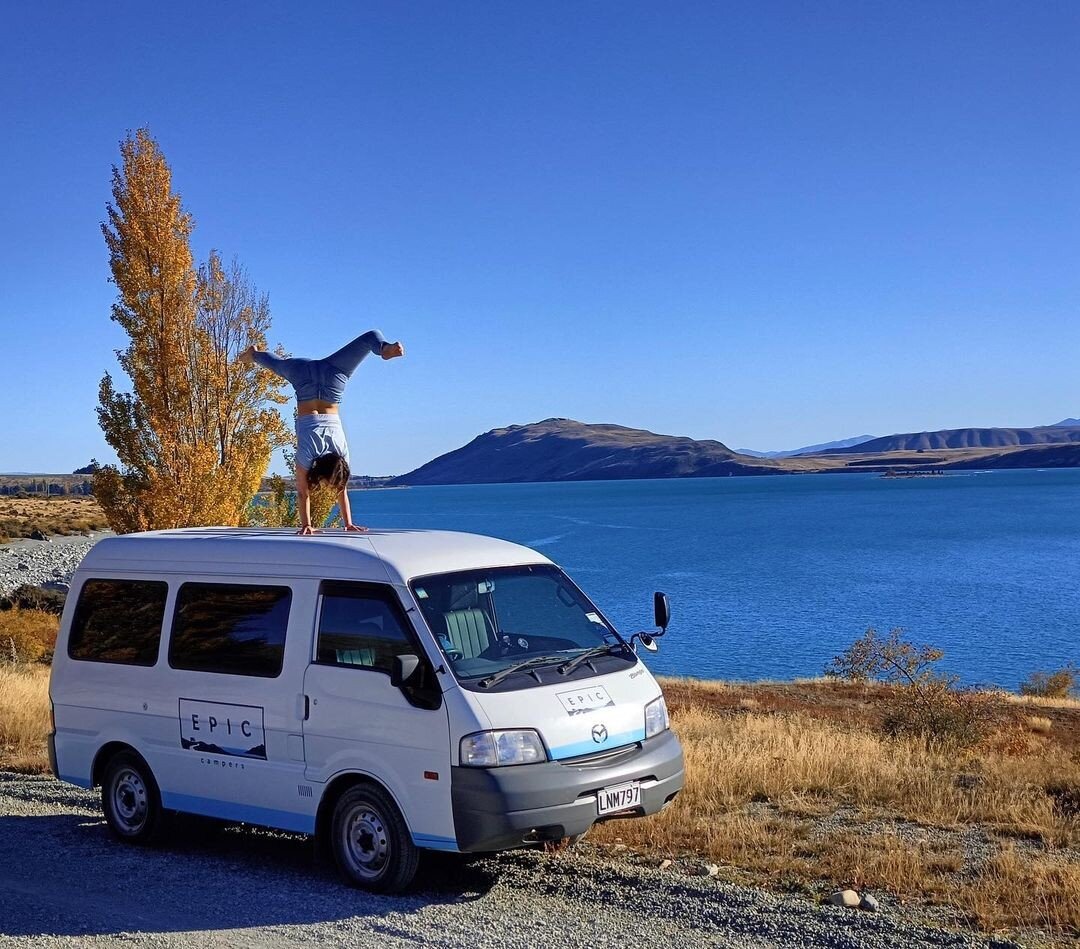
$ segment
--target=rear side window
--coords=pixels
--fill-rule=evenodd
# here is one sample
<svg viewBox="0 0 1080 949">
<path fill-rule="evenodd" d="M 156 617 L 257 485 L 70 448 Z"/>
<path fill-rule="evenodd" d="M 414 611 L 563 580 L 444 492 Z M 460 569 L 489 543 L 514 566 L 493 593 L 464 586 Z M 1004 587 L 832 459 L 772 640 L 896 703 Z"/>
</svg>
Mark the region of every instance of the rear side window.
<svg viewBox="0 0 1080 949">
<path fill-rule="evenodd" d="M 228 674 L 276 678 L 281 672 L 291 599 L 290 587 L 237 584 L 184 583 L 178 591 L 169 648 L 169 663 L 172 668 Z"/>
<path fill-rule="evenodd" d="M 68 654 L 71 659 L 153 667 L 157 658 L 169 584 L 158 581 L 91 579 L 83 584 L 75 610 L 68 643 Z"/>
<path fill-rule="evenodd" d="M 390 672 L 394 655 L 416 655 L 417 651 L 405 632 L 399 609 L 395 606 L 392 591 L 381 592 L 377 588 L 340 582 L 323 584 L 317 651 L 318 663 Z"/>
</svg>

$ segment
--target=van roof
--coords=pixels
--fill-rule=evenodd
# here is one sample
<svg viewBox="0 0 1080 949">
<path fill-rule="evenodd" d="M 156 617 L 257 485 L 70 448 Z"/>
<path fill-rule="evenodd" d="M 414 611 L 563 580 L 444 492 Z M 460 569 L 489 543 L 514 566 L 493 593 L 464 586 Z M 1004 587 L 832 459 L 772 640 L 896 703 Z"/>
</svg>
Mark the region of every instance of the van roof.
<svg viewBox="0 0 1080 949">
<path fill-rule="evenodd" d="M 551 562 L 533 549 L 504 540 L 470 533 L 433 530 L 372 529 L 365 533 L 347 533 L 336 529 L 303 538 L 290 529 L 188 528 L 109 536 L 98 541 L 81 561 L 80 572 L 192 573 L 242 575 L 351 577 L 402 583 L 419 576 L 460 570 Z"/>
</svg>

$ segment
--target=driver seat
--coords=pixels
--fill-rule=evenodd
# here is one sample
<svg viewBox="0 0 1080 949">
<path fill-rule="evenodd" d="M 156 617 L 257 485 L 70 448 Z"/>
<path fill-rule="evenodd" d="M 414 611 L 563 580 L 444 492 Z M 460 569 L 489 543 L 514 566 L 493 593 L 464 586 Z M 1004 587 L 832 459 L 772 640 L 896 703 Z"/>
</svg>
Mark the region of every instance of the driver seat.
<svg viewBox="0 0 1080 949">
<path fill-rule="evenodd" d="M 444 613 L 448 636 L 455 650 L 467 659 L 475 658 L 491 645 L 491 634 L 485 611 L 478 609 L 465 609 Z"/>
</svg>

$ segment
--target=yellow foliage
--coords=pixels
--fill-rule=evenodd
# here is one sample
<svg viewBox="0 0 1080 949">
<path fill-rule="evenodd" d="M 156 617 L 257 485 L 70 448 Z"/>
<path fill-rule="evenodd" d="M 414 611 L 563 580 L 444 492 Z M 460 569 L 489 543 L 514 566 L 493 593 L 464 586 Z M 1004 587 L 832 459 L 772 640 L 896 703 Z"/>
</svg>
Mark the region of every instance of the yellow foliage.
<svg viewBox="0 0 1080 949">
<path fill-rule="evenodd" d="M 100 384 L 98 417 L 107 441 L 117 453 L 121 467 L 105 466 L 95 475 L 95 493 L 113 529 L 119 532 L 212 524 L 236 526 L 242 523 L 274 449 L 289 442 L 289 431 L 272 405 L 286 402 L 278 380 L 268 372 L 238 362 L 237 354 L 250 345 L 265 347 L 270 318 L 267 297 L 259 295 L 238 263 L 226 268 L 217 252 L 196 272 L 189 245 L 193 222 L 171 187 L 171 173 L 161 151 L 145 129 L 121 142 L 122 167 L 113 169 L 113 197 L 103 229 L 118 295 L 111 318 L 125 329 L 131 342 L 117 357 L 132 383 L 132 393 L 118 393 L 107 373 Z"/>
<path fill-rule="evenodd" d="M 0 662 L 12 662 L 31 663 L 51 659 L 59 626 L 59 616 L 45 611 L 15 607 L 0 612 Z"/>
</svg>

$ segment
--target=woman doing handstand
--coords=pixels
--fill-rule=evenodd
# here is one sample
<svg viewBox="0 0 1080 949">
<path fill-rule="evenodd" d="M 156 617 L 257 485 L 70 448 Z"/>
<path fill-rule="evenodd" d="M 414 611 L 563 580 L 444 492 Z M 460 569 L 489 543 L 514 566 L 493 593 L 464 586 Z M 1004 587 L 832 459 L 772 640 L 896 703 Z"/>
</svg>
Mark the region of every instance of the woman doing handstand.
<svg viewBox="0 0 1080 949">
<path fill-rule="evenodd" d="M 347 489 L 350 472 L 348 447 L 339 413 L 339 407 L 347 381 L 367 354 L 375 354 L 386 360 L 405 355 L 401 342 L 387 342 L 379 331 L 373 330 L 365 333 L 325 359 L 286 358 L 250 347 L 241 354 L 240 359 L 246 363 L 254 363 L 279 375 L 294 387 L 297 401 L 296 435 L 297 447 L 295 472 L 301 527 L 299 533 L 307 536 L 316 532 L 311 523 L 309 491 L 324 484 L 337 491 L 341 515 L 346 531 L 366 531 L 365 527 L 355 525 L 352 521 Z"/>
</svg>

